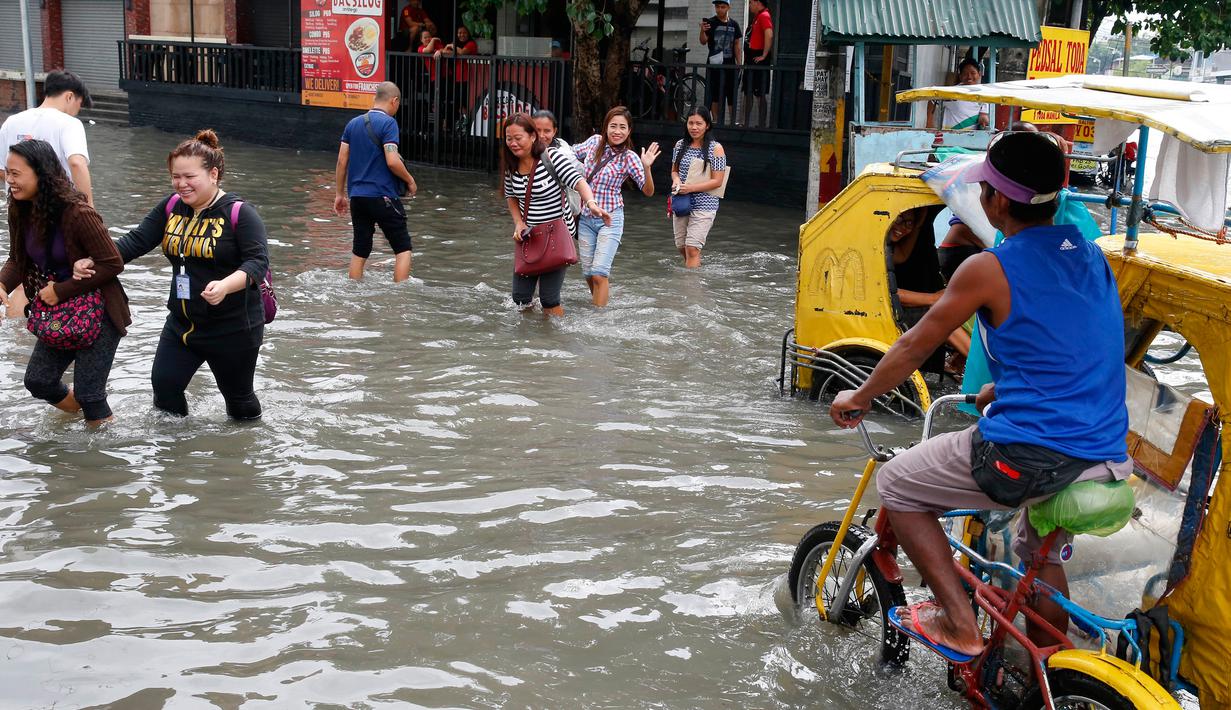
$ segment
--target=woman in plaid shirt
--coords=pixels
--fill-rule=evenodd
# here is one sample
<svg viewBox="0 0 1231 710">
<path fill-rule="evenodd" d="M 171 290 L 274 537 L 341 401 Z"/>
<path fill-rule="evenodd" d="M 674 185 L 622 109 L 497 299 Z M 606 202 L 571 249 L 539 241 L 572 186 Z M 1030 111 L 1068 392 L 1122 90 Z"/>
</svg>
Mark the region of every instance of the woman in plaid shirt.
<svg viewBox="0 0 1231 710">
<path fill-rule="evenodd" d="M 609 295 L 609 275 L 623 232 L 624 216 L 621 186 L 631 178 L 646 196 L 653 196 L 654 186 L 650 168 L 659 154 L 658 144 L 654 142 L 638 154 L 632 144 L 630 112 L 622 105 L 609 110 L 605 118 L 603 133 L 594 135 L 572 148 L 583 165 L 585 180 L 592 188 L 599 207 L 611 216 L 609 226 L 587 206 L 581 213 L 579 223 L 579 257 L 595 306 L 607 306 Z"/>
</svg>

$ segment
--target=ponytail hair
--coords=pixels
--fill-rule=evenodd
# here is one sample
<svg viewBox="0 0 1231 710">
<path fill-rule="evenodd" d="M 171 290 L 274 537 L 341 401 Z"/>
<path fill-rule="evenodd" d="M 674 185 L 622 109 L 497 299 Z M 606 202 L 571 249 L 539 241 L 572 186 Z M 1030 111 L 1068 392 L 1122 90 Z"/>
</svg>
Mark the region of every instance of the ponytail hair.
<svg viewBox="0 0 1231 710">
<path fill-rule="evenodd" d="M 182 157 L 195 157 L 200 159 L 206 172 L 217 168 L 219 181 L 221 181 L 224 171 L 224 154 L 218 137 L 213 129 L 202 129 L 194 137 L 181 142 L 169 155 L 167 161 L 169 171 L 175 159 Z"/>
</svg>

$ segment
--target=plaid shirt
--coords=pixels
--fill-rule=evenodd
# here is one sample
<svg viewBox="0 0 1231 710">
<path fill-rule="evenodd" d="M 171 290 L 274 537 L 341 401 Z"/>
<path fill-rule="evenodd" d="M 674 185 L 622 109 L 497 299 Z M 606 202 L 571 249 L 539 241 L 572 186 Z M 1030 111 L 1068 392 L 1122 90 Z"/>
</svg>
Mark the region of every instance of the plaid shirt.
<svg viewBox="0 0 1231 710">
<path fill-rule="evenodd" d="M 600 208 L 608 212 L 623 209 L 624 205 L 621 193 L 621 187 L 626 180 L 631 178 L 639 189 L 644 187 L 646 177 L 644 167 L 639 156 L 635 150 L 629 149 L 615 152 L 609 145 L 605 150 L 604 157 L 614 155 L 595 176 L 591 177 L 596 165 L 602 160 L 594 158 L 600 138 L 600 135 L 593 135 L 583 143 L 573 146 L 574 152 L 583 165 L 583 175 L 593 192 Z M 590 215 L 589 209 L 587 205 L 583 210 L 582 215 Z"/>
</svg>

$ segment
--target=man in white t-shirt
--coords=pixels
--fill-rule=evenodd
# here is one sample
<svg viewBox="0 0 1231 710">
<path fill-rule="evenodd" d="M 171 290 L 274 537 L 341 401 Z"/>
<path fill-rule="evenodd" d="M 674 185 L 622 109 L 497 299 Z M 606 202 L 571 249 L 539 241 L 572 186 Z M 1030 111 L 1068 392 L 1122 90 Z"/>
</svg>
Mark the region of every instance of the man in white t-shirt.
<svg viewBox="0 0 1231 710">
<path fill-rule="evenodd" d="M 33 138 L 48 142 L 56 153 L 63 167 L 77 189 L 84 193 L 89 203 L 93 206 L 92 185 L 89 170 L 89 156 L 83 123 L 76 117 L 82 107 L 92 107 L 92 101 L 84 84 L 75 74 L 65 71 L 56 71 L 48 74 L 44 84 L 44 100 L 40 106 L 11 116 L 0 127 L 0 150 L 4 154 L 0 161 L 0 180 L 4 175 L 4 161 L 7 157 L 9 147 L 21 141 Z"/>
<path fill-rule="evenodd" d="M 943 106 L 940 128 L 954 130 L 988 129 L 990 123 L 990 110 L 987 104 L 980 104 L 972 101 L 958 100 L 947 100 L 942 102 Z M 979 85 L 982 81 L 981 67 L 977 61 L 968 57 L 961 62 L 958 69 L 959 85 Z M 929 105 L 928 126 L 934 126 L 934 103 Z"/>
</svg>

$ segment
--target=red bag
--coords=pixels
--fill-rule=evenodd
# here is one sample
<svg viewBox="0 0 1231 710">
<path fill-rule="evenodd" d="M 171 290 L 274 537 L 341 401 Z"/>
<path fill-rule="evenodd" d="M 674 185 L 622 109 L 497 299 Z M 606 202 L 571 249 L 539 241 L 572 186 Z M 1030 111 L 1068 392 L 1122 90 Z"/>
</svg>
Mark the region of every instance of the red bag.
<svg viewBox="0 0 1231 710">
<path fill-rule="evenodd" d="M 101 334 L 102 322 L 106 317 L 104 299 L 98 289 L 61 301 L 54 306 L 47 305 L 37 294 L 31 299 L 27 330 L 49 347 L 62 350 L 79 350 L 91 347 Z"/>
<path fill-rule="evenodd" d="M 578 257 L 574 241 L 565 221 L 561 217 L 549 222 L 533 226 L 529 230 L 515 246 L 515 274 L 522 276 L 536 276 L 578 263 Z M 525 200 L 523 207 L 523 221 L 527 220 L 533 185 L 538 165 L 537 160 L 528 177 Z"/>
</svg>

